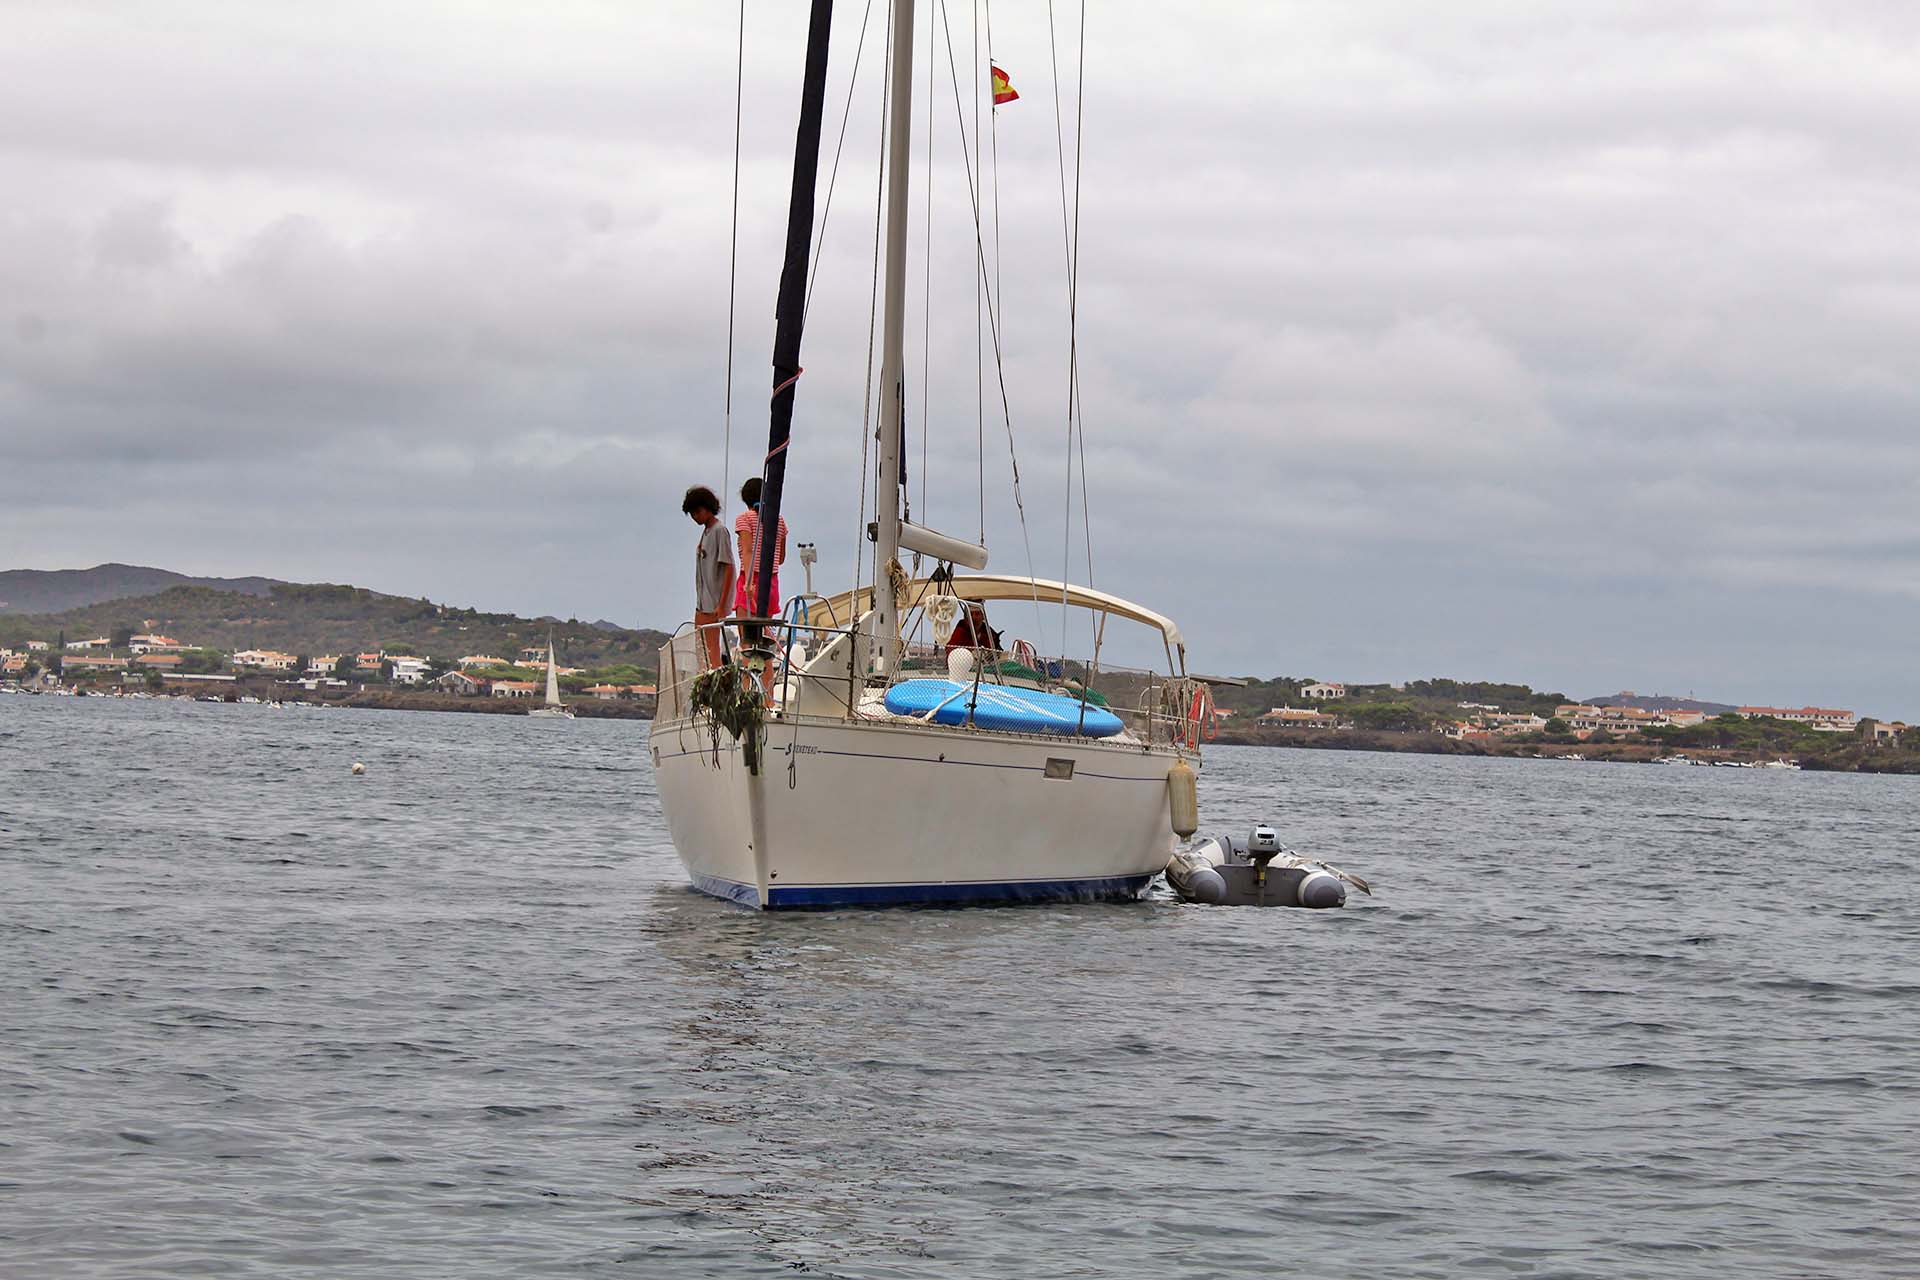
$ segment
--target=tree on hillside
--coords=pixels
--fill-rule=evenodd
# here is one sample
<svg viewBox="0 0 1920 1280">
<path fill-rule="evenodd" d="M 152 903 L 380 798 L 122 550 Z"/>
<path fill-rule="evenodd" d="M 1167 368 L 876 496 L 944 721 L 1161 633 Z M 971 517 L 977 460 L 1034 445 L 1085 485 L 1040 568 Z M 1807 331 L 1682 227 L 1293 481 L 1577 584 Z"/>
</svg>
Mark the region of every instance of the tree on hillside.
<svg viewBox="0 0 1920 1280">
<path fill-rule="evenodd" d="M 1565 734 L 1570 732 L 1570 726 L 1564 719 L 1555 716 L 1548 719 L 1544 727 L 1544 731 L 1551 734 Z"/>
<path fill-rule="evenodd" d="M 1436 719 L 1433 714 L 1403 702 L 1369 704 L 1350 708 L 1348 713 L 1356 727 L 1367 730 L 1417 732 L 1431 730 Z"/>
<path fill-rule="evenodd" d="M 110 633 L 110 646 L 115 649 L 124 649 L 130 645 L 134 631 L 130 625 L 123 624 L 113 627 Z"/>
<path fill-rule="evenodd" d="M 180 670 L 184 673 L 207 674 L 218 673 L 225 664 L 225 655 L 216 650 L 202 648 L 183 652 Z"/>
<path fill-rule="evenodd" d="M 355 664 L 355 658 L 348 654 L 341 654 L 335 662 L 332 673 L 334 678 L 343 680 L 348 679 L 352 676 Z"/>
<path fill-rule="evenodd" d="M 1506 711 L 1530 710 L 1545 713 L 1568 701 L 1562 693 L 1547 691 L 1537 691 L 1524 684 L 1483 681 L 1460 681 L 1442 677 L 1407 682 L 1405 693 L 1416 698 L 1429 698 L 1451 702 L 1468 702 L 1497 706 Z"/>
</svg>

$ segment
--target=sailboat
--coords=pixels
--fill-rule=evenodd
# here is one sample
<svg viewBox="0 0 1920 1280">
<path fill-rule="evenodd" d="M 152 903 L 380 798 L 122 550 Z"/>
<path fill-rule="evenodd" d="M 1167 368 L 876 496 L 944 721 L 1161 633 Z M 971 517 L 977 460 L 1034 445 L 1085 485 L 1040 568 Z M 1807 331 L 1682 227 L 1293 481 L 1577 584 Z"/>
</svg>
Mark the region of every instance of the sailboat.
<svg viewBox="0 0 1920 1280">
<path fill-rule="evenodd" d="M 574 712 L 563 705 L 560 699 L 554 645 L 550 634 L 546 666 L 547 670 L 544 705 L 528 709 L 528 717 L 541 718 L 574 718 Z"/>
<path fill-rule="evenodd" d="M 698 890 L 758 909 L 1137 898 L 1196 823 L 1194 781 L 1203 716 L 1211 724 L 1211 700 L 1203 683 L 1187 674 L 1184 638 L 1172 620 L 1146 607 L 1088 587 L 1027 576 L 960 572 L 986 569 L 987 547 L 915 524 L 902 515 L 903 346 L 914 0 L 894 0 L 887 123 L 884 315 L 871 579 L 831 598 L 802 595 L 777 619 L 768 616 L 775 538 L 758 537 L 754 616 L 723 621 L 741 661 L 704 671 L 705 637 L 689 622 L 660 650 L 660 696 L 648 748 L 673 844 Z M 799 364 L 831 0 L 813 0 L 784 266 L 776 311 L 772 417 L 759 528 L 778 527 Z M 984 615 L 994 601 L 1031 601 L 1091 615 L 1092 660 L 1044 659 L 1025 641 L 1004 646 Z M 1099 648 L 1114 620 L 1146 627 L 1166 669 L 1147 673 L 1100 673 Z M 903 552 L 931 570 L 915 577 L 898 563 Z"/>
</svg>

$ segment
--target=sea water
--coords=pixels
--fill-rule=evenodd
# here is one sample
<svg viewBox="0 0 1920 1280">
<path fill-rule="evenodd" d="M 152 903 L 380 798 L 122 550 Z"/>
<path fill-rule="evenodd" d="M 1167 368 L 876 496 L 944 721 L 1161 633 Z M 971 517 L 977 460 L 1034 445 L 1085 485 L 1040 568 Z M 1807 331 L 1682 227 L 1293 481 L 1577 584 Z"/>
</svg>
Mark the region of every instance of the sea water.
<svg viewBox="0 0 1920 1280">
<path fill-rule="evenodd" d="M 1920 779 L 1261 749 L 1211 750 L 1201 784 L 1207 830 L 1272 821 L 1292 845 L 1364 874 L 1376 891 L 1333 913 L 1138 904 L 761 916 L 689 891 L 665 834 L 639 722 L 0 697 L 0 1273 L 9 1276 L 1269 1276 L 1911 1276 L 1920 1273 Z"/>
</svg>

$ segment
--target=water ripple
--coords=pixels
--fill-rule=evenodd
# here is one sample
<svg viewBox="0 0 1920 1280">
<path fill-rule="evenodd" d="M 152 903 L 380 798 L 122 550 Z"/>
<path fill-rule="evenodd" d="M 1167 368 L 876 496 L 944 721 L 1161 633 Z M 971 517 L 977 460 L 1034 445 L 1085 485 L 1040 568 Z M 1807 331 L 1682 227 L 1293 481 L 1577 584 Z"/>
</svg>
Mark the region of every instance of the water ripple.
<svg viewBox="0 0 1920 1280">
<path fill-rule="evenodd" d="M 1202 799 L 1212 827 L 1276 819 L 1291 843 L 1366 874 L 1379 896 L 1321 915 L 1183 907 L 1165 893 L 1125 906 L 759 917 L 688 891 L 664 833 L 639 723 L 585 720 L 540 732 L 513 718 L 0 698 L 0 756 L 14 765 L 1 838 L 0 1002 L 0 1252 L 7 1275 L 988 1277 L 1916 1275 L 1919 1262 L 1920 1084 L 1916 1079 L 1920 856 L 1911 779 L 1232 749 L 1210 752 Z"/>
</svg>

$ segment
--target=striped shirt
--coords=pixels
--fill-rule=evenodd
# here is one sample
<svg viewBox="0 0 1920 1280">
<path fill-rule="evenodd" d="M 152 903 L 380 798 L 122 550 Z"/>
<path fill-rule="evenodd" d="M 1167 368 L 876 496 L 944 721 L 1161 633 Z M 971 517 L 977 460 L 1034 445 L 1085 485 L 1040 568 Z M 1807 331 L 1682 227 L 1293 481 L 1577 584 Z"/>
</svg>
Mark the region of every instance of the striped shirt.
<svg viewBox="0 0 1920 1280">
<path fill-rule="evenodd" d="M 759 563 L 759 553 L 757 543 L 759 528 L 759 516 L 757 510 L 748 510 L 741 513 L 736 519 L 734 528 L 740 549 L 742 581 L 754 581 Z M 787 523 L 784 516 L 779 519 L 775 544 L 774 566 L 776 571 L 784 563 L 788 533 Z"/>
</svg>

